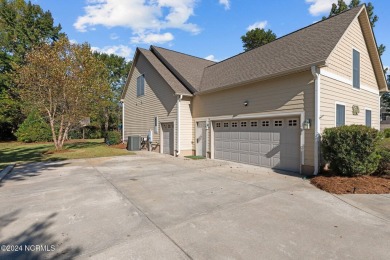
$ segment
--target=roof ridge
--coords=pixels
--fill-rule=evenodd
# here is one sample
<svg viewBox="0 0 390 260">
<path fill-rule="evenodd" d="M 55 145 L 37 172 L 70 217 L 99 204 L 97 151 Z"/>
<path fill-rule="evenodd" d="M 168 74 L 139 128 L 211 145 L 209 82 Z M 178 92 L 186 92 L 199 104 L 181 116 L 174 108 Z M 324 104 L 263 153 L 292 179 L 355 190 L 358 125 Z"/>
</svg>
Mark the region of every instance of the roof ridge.
<svg viewBox="0 0 390 260">
<path fill-rule="evenodd" d="M 217 62 L 206 67 L 207 68 L 211 67 L 215 65 L 220 64 L 233 58 L 243 54 L 248 53 L 262 47 L 273 43 L 288 36 L 318 24 L 326 21 L 355 9 L 360 8 L 363 6 L 366 6 L 364 2 L 363 4 L 360 5 L 347 10 L 340 13 L 319 21 L 311 24 L 307 26 L 301 28 L 282 36 L 279 38 L 275 39 L 275 40 L 260 46 L 255 48 L 248 51 L 244 51 L 235 55 L 232 56 L 219 62 Z"/>
<path fill-rule="evenodd" d="M 158 48 L 173 52 L 184 55 L 194 58 L 200 59 L 206 61 L 216 63 L 218 63 L 204 58 L 199 57 L 189 54 L 188 54 L 174 50 L 169 49 L 162 47 L 160 47 L 155 45 L 151 45 L 151 47 L 156 48 Z"/>
</svg>

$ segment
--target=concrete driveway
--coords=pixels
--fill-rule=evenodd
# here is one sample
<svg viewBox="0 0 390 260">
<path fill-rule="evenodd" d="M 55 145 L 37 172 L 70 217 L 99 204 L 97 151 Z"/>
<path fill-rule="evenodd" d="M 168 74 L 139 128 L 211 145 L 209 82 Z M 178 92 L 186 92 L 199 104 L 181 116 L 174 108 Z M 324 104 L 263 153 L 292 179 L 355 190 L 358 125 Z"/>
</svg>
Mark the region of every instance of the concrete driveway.
<svg viewBox="0 0 390 260">
<path fill-rule="evenodd" d="M 267 169 L 213 160 L 192 160 L 142 152 L 135 156 L 130 156 L 31 164 L 17 167 L 0 185 L 0 242 L 1 246 L 0 259 L 43 259 L 47 258 L 70 259 L 249 259 L 390 259 L 390 196 L 385 195 L 345 196 L 335 196 L 316 189 L 301 177 L 275 172 Z"/>
</svg>

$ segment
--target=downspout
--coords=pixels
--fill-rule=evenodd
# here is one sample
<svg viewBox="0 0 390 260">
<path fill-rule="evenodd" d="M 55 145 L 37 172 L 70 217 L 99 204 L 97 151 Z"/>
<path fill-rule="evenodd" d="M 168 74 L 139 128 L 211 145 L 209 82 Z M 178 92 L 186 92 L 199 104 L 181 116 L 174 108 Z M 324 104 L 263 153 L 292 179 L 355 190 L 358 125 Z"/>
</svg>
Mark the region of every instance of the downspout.
<svg viewBox="0 0 390 260">
<path fill-rule="evenodd" d="M 122 105 L 122 143 L 126 142 L 125 141 L 125 137 L 124 126 L 124 121 L 125 115 L 124 117 L 125 108 L 124 99 L 121 99 L 120 102 Z"/>
<path fill-rule="evenodd" d="M 318 74 L 317 67 L 312 65 L 311 70 L 312 74 L 314 78 L 315 86 L 315 111 L 314 126 L 315 124 L 314 131 L 314 175 L 317 175 L 319 172 L 319 160 L 320 138 L 320 90 L 321 76 L 319 72 Z"/>
<path fill-rule="evenodd" d="M 178 95 L 177 98 L 177 131 L 177 135 L 176 136 L 177 138 L 176 145 L 177 143 L 176 156 L 178 156 L 180 155 L 180 132 L 181 126 L 180 128 L 181 122 L 181 102 L 183 95 Z"/>
</svg>

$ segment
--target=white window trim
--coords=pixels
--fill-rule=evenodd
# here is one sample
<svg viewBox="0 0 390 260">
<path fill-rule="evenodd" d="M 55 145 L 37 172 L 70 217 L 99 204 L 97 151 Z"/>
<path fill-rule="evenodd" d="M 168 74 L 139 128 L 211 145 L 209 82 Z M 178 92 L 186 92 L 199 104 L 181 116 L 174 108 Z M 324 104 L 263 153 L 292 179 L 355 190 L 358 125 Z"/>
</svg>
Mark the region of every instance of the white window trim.
<svg viewBox="0 0 390 260">
<path fill-rule="evenodd" d="M 345 103 L 336 101 L 335 104 L 334 109 L 335 107 L 334 114 L 334 126 L 337 127 L 337 105 L 343 105 L 345 109 L 344 113 L 345 111 L 344 125 L 346 125 L 347 117 L 346 109 L 347 107 Z"/>
</svg>

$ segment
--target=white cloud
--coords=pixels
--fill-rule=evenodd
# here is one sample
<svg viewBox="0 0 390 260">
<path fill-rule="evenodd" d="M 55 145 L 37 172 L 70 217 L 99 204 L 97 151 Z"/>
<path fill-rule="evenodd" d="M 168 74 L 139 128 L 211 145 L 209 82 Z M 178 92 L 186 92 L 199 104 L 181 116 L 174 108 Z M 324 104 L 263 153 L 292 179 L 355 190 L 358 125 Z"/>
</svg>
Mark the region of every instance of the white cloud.
<svg viewBox="0 0 390 260">
<path fill-rule="evenodd" d="M 77 44 L 78 43 L 77 40 L 73 39 L 71 39 L 68 41 L 72 44 Z"/>
<path fill-rule="evenodd" d="M 112 40 L 116 40 L 120 38 L 116 33 L 112 33 L 111 35 L 110 33 L 110 39 Z"/>
<path fill-rule="evenodd" d="M 223 5 L 225 9 L 225 10 L 229 10 L 230 8 L 230 0 L 219 0 L 219 4 Z"/>
<path fill-rule="evenodd" d="M 84 32 L 97 25 L 112 27 L 118 26 L 132 29 L 134 33 L 143 33 L 146 31 L 151 31 L 158 33 L 164 29 L 179 29 L 196 34 L 201 31 L 197 25 L 188 22 L 189 18 L 194 15 L 194 8 L 197 0 L 112 0 L 87 0 L 87 4 L 84 8 L 85 12 L 84 16 L 79 16 L 73 26 L 79 31 Z"/>
<path fill-rule="evenodd" d="M 112 46 L 106 46 L 102 48 L 96 47 L 91 47 L 92 50 L 95 51 L 103 53 L 111 54 L 115 54 L 123 57 L 127 59 L 125 60 L 129 60 L 133 57 L 130 56 L 133 54 L 133 50 L 127 46 L 123 45 L 116 45 Z"/>
<path fill-rule="evenodd" d="M 306 2 L 306 3 L 310 4 L 309 11 L 310 14 L 314 16 L 318 16 L 322 14 L 326 14 L 330 12 L 331 8 L 333 3 L 337 3 L 337 0 L 305 0 Z M 352 1 L 348 0 L 344 2 L 346 2 L 346 4 L 348 4 Z"/>
<path fill-rule="evenodd" d="M 263 29 L 267 26 L 268 22 L 266 21 L 257 21 L 259 22 L 255 22 L 254 24 L 248 26 L 247 29 L 249 31 L 257 28 L 262 29 Z"/>
<path fill-rule="evenodd" d="M 174 37 L 171 33 L 167 32 L 168 33 L 158 34 L 151 33 L 147 34 L 142 34 L 144 33 L 137 34 L 137 36 L 131 37 L 131 43 L 140 44 L 138 43 L 150 44 L 154 44 L 156 43 L 161 44 L 172 41 L 174 38 Z"/>
<path fill-rule="evenodd" d="M 203 58 L 211 61 L 218 62 L 219 60 L 215 58 L 215 56 L 211 54 L 212 55 L 205 56 L 207 57 Z"/>
</svg>

